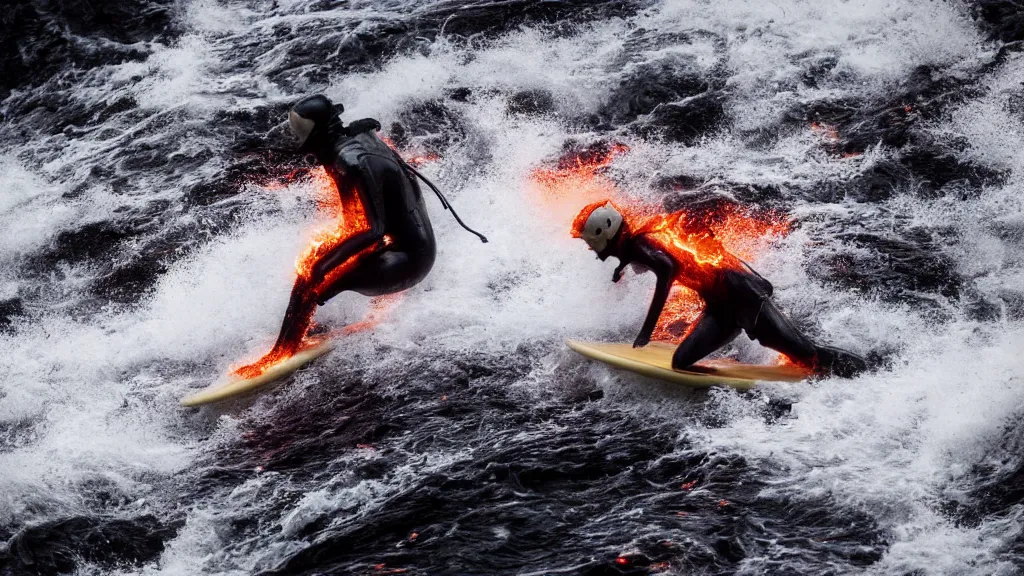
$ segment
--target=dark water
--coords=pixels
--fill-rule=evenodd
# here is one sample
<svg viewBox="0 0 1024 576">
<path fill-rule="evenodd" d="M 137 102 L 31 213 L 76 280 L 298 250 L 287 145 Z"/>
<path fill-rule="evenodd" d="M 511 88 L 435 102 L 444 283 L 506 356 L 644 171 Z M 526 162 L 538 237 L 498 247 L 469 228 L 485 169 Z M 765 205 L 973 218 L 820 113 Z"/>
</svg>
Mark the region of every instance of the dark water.
<svg viewBox="0 0 1024 576">
<path fill-rule="evenodd" d="M 1020 404 L 1024 397 L 1024 113 L 1024 9 L 1012 2 L 433 2 L 65 2 L 14 2 L 0 17 L 0 247 L 0 574 L 1015 574 L 1022 570 Z M 813 336 L 870 356 L 879 369 L 855 380 L 763 387 L 754 392 L 692 391 L 627 376 L 582 361 L 562 346 L 563 338 L 631 339 L 646 309 L 652 279 L 634 276 L 619 284 L 566 230 L 584 196 L 551 197 L 529 176 L 536 168 L 563 166 L 615 142 L 630 146 L 600 177 L 635 197 L 673 207 L 720 199 L 788 214 L 793 230 L 754 262 L 775 285 L 779 303 Z M 276 149 L 271 132 L 297 97 L 317 91 L 346 104 L 346 120 L 373 116 L 408 154 L 437 156 L 423 167 L 492 243 L 481 246 L 431 203 L 441 251 L 431 277 L 387 307 L 377 328 L 345 338 L 334 352 L 271 393 L 212 409 L 182 410 L 177 401 L 270 345 L 285 305 L 295 259 L 319 221 L 302 160 Z M 324 326 L 342 326 L 367 314 L 365 298 L 343 295 L 317 313 Z M 753 362 L 769 356 L 744 338 L 724 353 Z"/>
</svg>

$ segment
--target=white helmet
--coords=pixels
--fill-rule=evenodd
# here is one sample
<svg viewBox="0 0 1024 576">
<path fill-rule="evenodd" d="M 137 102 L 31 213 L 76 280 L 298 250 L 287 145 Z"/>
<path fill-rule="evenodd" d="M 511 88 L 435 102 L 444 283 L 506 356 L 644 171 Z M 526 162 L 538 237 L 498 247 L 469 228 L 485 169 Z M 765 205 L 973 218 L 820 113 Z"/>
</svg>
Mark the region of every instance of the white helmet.
<svg viewBox="0 0 1024 576">
<path fill-rule="evenodd" d="M 590 246 L 594 251 L 599 253 L 603 251 L 618 232 L 623 222 L 623 217 L 610 203 L 606 204 L 593 210 L 587 219 L 580 235 Z"/>
</svg>

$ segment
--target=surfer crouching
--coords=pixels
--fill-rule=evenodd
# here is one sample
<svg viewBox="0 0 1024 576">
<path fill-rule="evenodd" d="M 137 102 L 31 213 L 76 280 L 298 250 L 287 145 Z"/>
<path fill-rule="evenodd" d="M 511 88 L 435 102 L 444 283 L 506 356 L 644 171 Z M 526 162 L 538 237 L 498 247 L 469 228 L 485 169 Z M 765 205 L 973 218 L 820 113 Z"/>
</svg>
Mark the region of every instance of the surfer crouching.
<svg viewBox="0 0 1024 576">
<path fill-rule="evenodd" d="M 288 123 L 303 153 L 311 154 L 324 169 L 337 188 L 346 217 L 365 215 L 365 226 L 320 254 L 307 269 L 300 269 L 292 291 L 279 336 L 272 350 L 259 361 L 235 371 L 244 378 L 257 375 L 267 366 L 291 356 L 301 347 L 316 308 L 343 291 L 353 291 L 371 297 L 403 291 L 420 282 L 432 268 L 436 253 L 435 239 L 423 198 L 412 168 L 375 134 L 381 125 L 374 119 L 355 120 L 345 127 L 339 117 L 344 108 L 320 94 L 301 99 L 290 111 Z"/>
<path fill-rule="evenodd" d="M 674 353 L 671 364 L 674 369 L 685 369 L 735 339 L 742 329 L 752 339 L 783 354 L 793 362 L 819 374 L 849 377 L 867 369 L 866 361 L 854 354 L 837 348 L 817 345 L 803 335 L 771 301 L 773 286 L 744 262 L 726 250 L 710 229 L 689 220 L 685 212 L 626 221 L 620 211 L 610 202 L 599 202 L 582 209 L 573 223 L 573 236 L 584 239 L 602 261 L 611 256 L 618 258 L 619 264 L 613 273 L 612 280 L 618 282 L 626 265 L 633 263 L 653 271 L 657 277 L 655 293 L 643 326 L 632 346 L 642 347 L 648 344 L 663 310 L 674 282 L 694 291 L 703 299 L 705 306 L 700 316 L 690 327 Z"/>
</svg>

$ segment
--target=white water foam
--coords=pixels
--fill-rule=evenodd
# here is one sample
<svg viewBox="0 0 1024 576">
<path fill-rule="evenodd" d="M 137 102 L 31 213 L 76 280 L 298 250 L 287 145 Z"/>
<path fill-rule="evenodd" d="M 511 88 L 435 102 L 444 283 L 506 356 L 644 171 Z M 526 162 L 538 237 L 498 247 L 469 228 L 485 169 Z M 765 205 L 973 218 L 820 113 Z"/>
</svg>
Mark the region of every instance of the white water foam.
<svg viewBox="0 0 1024 576">
<path fill-rule="evenodd" d="M 979 35 L 958 8 L 944 2 L 877 1 L 864 3 L 668 2 L 635 18 L 582 26 L 579 35 L 559 38 L 527 27 L 473 53 L 440 39 L 427 55 L 393 57 L 379 72 L 336 78 L 324 92 L 347 105 L 346 119 L 374 116 L 387 126 L 408 103 L 440 98 L 447 88 L 469 86 L 478 96 L 463 106 L 468 138 L 423 170 L 449 193 L 463 218 L 492 239 L 481 246 L 428 199 L 440 242 L 438 262 L 429 278 L 404 296 L 372 338 L 400 347 L 423 341 L 436 348 L 506 353 L 522 342 L 636 330 L 645 310 L 652 280 L 641 276 L 613 286 L 610 263 L 601 263 L 566 233 L 572 204 L 538 205 L 529 171 L 557 156 L 567 136 L 579 137 L 554 117 L 526 119 L 505 114 L 503 96 L 487 95 L 536 87 L 552 91 L 558 112 L 571 117 L 598 109 L 627 67 L 659 58 L 687 58 L 705 70 L 722 60 L 730 71 L 731 114 L 740 130 L 766 124 L 792 103 L 824 94 L 881 95 L 917 65 L 970 63 L 979 57 Z M 831 380 L 778 392 L 795 397 L 793 419 L 767 426 L 748 398 L 721 391 L 711 407 L 730 416 L 725 427 L 698 435 L 706 447 L 738 453 L 777 471 L 774 489 L 797 497 L 827 495 L 877 519 L 892 544 L 873 572 L 898 575 L 917 568 L 928 574 L 1011 573 L 997 557 L 1002 543 L 1017 536 L 1019 516 L 967 528 L 955 526 L 938 512 L 939 501 L 956 493 L 970 467 L 993 449 L 1022 399 L 1024 331 L 1017 321 L 972 321 L 953 306 L 953 319 L 940 321 L 904 306 L 888 304 L 810 279 L 804 266 L 831 247 L 812 245 L 809 233 L 797 230 L 758 262 L 788 309 L 807 313 L 833 343 L 862 351 L 884 346 L 900 350 L 892 366 L 850 381 Z M 286 302 L 293 262 L 313 221 L 301 204 L 287 205 L 288 194 L 303 194 L 301 186 L 283 193 L 282 217 L 259 217 L 174 265 L 141 307 L 80 321 L 53 314 L 0 340 L 5 374 L 0 421 L 32 425 L 31 440 L 0 455 L 0 520 L 24 522 L 85 510 L 79 487 L 94 480 L 114 486 L 128 503 L 149 495 L 154 480 L 183 472 L 199 453 L 232 433 L 231 418 L 208 440 L 186 430 L 194 422 L 177 407 L 176 399 L 241 356 L 269 345 Z M 951 249 L 982 289 L 994 294 L 1022 278 L 1019 249 L 987 228 L 990 219 L 1020 222 L 1019 128 L 999 104 L 999 81 L 1011 84 L 1016 65 L 990 87 L 995 95 L 963 107 L 935 133 L 967 136 L 971 144 L 966 154 L 1009 168 L 1009 184 L 967 204 L 898 195 L 883 207 L 929 222 L 952 222 L 963 234 Z M 109 67 L 112 83 L 143 73 L 148 79 L 129 88 L 140 104 L 159 113 L 186 106 L 198 123 L 212 110 L 282 97 L 267 80 L 223 73 L 230 34 L 260 33 L 289 18 L 261 19 L 247 10 L 204 1 L 188 14 L 197 31 L 141 63 Z M 646 196 L 653 165 L 710 179 L 800 185 L 866 168 L 881 150 L 847 161 L 821 155 L 819 138 L 810 129 L 764 150 L 750 150 L 728 132 L 692 147 L 623 138 L 633 150 L 614 164 L 619 180 L 644 183 L 629 192 Z M 60 230 L 112 212 L 124 198 L 89 199 L 87 209 L 60 199 L 60 185 L 47 179 L 80 164 L 114 139 L 69 150 L 34 175 L 11 161 L 4 170 L 3 233 L 4 259 L 38 248 Z M 188 506 L 186 526 L 147 573 L 248 573 L 254 560 L 228 554 L 216 529 L 240 502 Z M 652 49 L 624 67 L 613 65 L 630 33 L 638 27 L 669 32 L 703 27 L 726 39 L 727 52 L 718 56 L 706 42 L 678 52 Z M 349 512 L 353 495 L 329 488 L 308 495 L 281 515 L 286 535 L 317 515 Z M 822 88 L 790 89 L 799 71 L 792 60 L 807 51 L 836 54 L 840 61 Z M 318 318 L 339 323 L 361 316 L 366 300 L 346 294 L 323 309 Z M 397 477 L 386 486 L 354 488 L 361 511 L 403 486 Z M 796 215 L 833 211 L 870 215 L 877 207 L 848 204 L 796 208 Z M 286 540 L 266 545 L 265 568 L 300 545 Z M 16 292 L 18 282 L 5 259 L 2 279 Z M 254 191 L 251 203 L 272 202 L 274 192 Z M 62 281 L 70 294 L 78 290 L 73 269 Z M 266 72 L 279 64 L 272 53 L 259 62 Z M 241 85 L 251 91 L 244 97 L 224 96 Z M 364 15 L 360 12 L 335 11 L 338 20 Z M 182 191 L 157 189 L 155 193 L 175 197 Z M 259 478 L 239 488 L 256 490 Z"/>
</svg>

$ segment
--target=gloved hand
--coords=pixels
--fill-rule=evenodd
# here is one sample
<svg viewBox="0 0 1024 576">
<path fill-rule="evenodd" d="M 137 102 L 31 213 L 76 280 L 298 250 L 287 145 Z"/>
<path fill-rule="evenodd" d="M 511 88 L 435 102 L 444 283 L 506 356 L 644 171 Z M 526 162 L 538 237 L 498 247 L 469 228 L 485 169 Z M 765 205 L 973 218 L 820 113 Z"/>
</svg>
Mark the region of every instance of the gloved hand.
<svg viewBox="0 0 1024 576">
<path fill-rule="evenodd" d="M 625 262 L 621 262 L 615 269 L 612 276 L 612 281 L 616 283 L 622 278 L 622 274 L 627 264 Z"/>
</svg>

